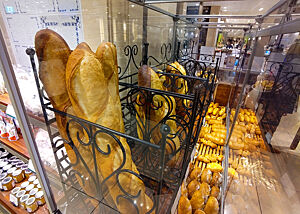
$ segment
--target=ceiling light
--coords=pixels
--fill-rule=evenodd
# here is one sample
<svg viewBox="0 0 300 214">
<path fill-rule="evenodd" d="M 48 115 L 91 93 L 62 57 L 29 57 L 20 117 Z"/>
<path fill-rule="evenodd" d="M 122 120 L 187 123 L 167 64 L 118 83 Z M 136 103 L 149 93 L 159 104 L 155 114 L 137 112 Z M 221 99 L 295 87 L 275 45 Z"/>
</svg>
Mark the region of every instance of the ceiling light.
<svg viewBox="0 0 300 214">
<path fill-rule="evenodd" d="M 259 11 L 261 11 L 265 8 L 259 8 Z"/>
<path fill-rule="evenodd" d="M 133 5 L 132 3 L 131 7 L 135 7 L 134 3 Z"/>
<path fill-rule="evenodd" d="M 223 11 L 225 12 L 229 10 L 224 9 Z"/>
<path fill-rule="evenodd" d="M 223 9 L 227 9 L 227 7 L 223 7 Z"/>
<path fill-rule="evenodd" d="M 199 6 L 201 4 L 197 3 L 196 2 L 196 6 Z"/>
</svg>

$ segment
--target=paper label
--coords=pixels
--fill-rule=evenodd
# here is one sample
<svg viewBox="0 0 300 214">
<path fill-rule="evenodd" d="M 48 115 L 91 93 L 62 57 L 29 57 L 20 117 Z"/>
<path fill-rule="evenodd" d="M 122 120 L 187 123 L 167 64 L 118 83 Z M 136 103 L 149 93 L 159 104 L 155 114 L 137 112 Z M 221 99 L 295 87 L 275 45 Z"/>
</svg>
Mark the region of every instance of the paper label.
<svg viewBox="0 0 300 214">
<path fill-rule="evenodd" d="M 36 173 L 31 159 L 29 159 L 28 164 L 28 169 L 29 169 L 35 173 Z"/>
<path fill-rule="evenodd" d="M 6 114 L 16 119 L 16 115 L 12 105 L 10 103 L 8 106 L 7 104 L 6 113 Z"/>
<path fill-rule="evenodd" d="M 17 208 L 18 206 L 18 199 L 12 194 L 10 194 L 10 202 L 12 202 Z"/>
</svg>

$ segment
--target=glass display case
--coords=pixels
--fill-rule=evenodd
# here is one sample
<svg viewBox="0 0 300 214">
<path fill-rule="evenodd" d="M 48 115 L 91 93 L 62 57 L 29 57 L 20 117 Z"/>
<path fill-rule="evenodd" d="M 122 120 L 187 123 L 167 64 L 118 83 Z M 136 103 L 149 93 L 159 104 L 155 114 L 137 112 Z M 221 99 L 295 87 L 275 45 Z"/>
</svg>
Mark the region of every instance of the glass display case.
<svg viewBox="0 0 300 214">
<path fill-rule="evenodd" d="M 299 94 L 298 49 L 299 19 L 295 18 L 298 7 L 297 1 L 281 1 L 263 15 L 252 16 L 240 15 L 200 15 L 199 6 L 177 1 L 94 0 L 68 1 L 4 1 L 1 10 L 1 52 L 2 71 L 7 89 L 0 97 L 0 102 L 15 110 L 14 117 L 19 124 L 22 134 L 16 144 L 0 139 L 4 148 L 30 162 L 30 169 L 35 171 L 44 193 L 46 205 L 39 207 L 38 213 L 78 213 L 204 213 L 208 214 L 227 213 L 296 213 L 299 205 L 297 191 L 297 157 L 288 148 L 296 149 L 299 136 Z M 217 40 L 211 48 L 212 38 L 227 30 L 242 32 L 241 44 L 233 51 L 217 49 Z M 246 23 L 225 21 L 220 19 L 253 20 Z M 12 212 L 26 212 L 18 206 L 7 208 Z M 204 32 L 208 37 L 205 47 L 202 40 Z M 289 138 L 283 143 L 282 135 L 286 131 Z M 266 45 L 271 54 L 264 54 Z"/>
</svg>

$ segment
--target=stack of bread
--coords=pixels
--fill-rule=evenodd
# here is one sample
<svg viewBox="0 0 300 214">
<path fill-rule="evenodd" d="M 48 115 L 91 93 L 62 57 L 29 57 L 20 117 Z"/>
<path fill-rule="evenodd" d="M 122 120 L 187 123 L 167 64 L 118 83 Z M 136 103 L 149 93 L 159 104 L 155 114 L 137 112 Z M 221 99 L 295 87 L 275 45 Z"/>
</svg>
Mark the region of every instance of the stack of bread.
<svg viewBox="0 0 300 214">
<path fill-rule="evenodd" d="M 39 63 L 39 75 L 48 96 L 54 108 L 60 111 L 68 113 L 89 121 L 120 132 L 124 132 L 124 127 L 121 108 L 118 85 L 117 58 L 116 47 L 110 43 L 102 43 L 97 49 L 95 54 L 86 43 L 82 43 L 77 46 L 75 50 L 71 51 L 64 39 L 52 30 L 46 29 L 38 32 L 35 37 L 35 47 Z M 153 202 L 145 193 L 145 187 L 141 179 L 134 174 L 139 174 L 131 157 L 131 151 L 125 139 L 119 136 L 106 133 L 94 127 L 84 129 L 84 127 L 66 117 L 62 114 L 56 113 L 56 121 L 61 137 L 70 143 L 64 145 L 71 163 L 74 164 L 73 168 L 76 172 L 77 179 L 86 193 L 91 196 L 98 198 L 100 190 L 105 197 L 106 201 L 116 208 L 122 213 L 147 213 L 153 208 Z M 97 190 L 97 183 L 103 184 L 98 188 Z M 129 199 L 129 194 L 135 199 Z M 92 158 L 96 156 L 96 161 Z"/>
<path fill-rule="evenodd" d="M 191 164 L 190 165 L 190 173 L 186 181 L 184 181 L 181 187 L 181 197 L 178 206 L 178 214 L 184 213 L 209 214 L 216 214 L 219 212 L 220 196 L 220 189 L 222 182 L 222 174 L 223 170 L 222 166 L 223 156 L 223 151 L 226 138 L 226 130 L 225 125 L 226 111 L 225 107 L 221 107 L 218 103 L 211 103 L 206 116 L 206 124 L 201 128 L 200 137 L 196 146 L 196 152 Z"/>
<path fill-rule="evenodd" d="M 273 169 L 266 147 L 262 138 L 260 129 L 254 112 L 249 109 L 240 109 L 238 116 L 229 145 L 229 159 L 228 180 L 226 200 L 225 213 L 260 213 L 259 207 L 257 202 L 256 181 L 260 178 L 260 184 L 264 182 L 263 186 L 275 190 L 280 189 L 278 182 L 274 181 L 276 174 Z M 222 180 L 222 176 L 223 146 L 225 145 L 226 133 L 225 120 L 226 116 L 226 108 L 216 103 L 211 103 L 205 117 L 205 123 L 201 130 L 194 158 L 190 164 L 190 172 L 188 178 L 182 183 L 181 190 L 181 196 L 178 206 L 178 214 L 183 213 L 200 213 L 213 214 L 219 212 L 220 187 Z M 232 108 L 230 119 L 232 121 L 236 110 Z M 203 193 L 204 186 L 209 187 L 207 191 Z M 201 195 L 193 195 L 201 189 Z"/>
</svg>

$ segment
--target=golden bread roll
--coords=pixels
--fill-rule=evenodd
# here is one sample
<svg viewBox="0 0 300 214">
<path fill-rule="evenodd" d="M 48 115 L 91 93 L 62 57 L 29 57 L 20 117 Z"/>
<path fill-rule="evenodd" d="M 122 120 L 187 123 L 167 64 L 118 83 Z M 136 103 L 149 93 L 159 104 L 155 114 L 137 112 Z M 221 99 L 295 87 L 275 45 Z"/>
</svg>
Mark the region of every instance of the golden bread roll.
<svg viewBox="0 0 300 214">
<path fill-rule="evenodd" d="M 207 169 L 208 169 L 212 172 L 222 172 L 223 170 L 222 166 L 220 164 L 216 163 L 211 163 L 207 164 Z"/>
<path fill-rule="evenodd" d="M 203 194 L 201 190 L 197 190 L 193 195 L 190 201 L 192 206 L 193 213 L 196 211 L 194 210 L 203 209 L 205 204 L 205 200 L 203 196 Z"/>
<path fill-rule="evenodd" d="M 204 169 L 201 175 L 201 182 L 204 183 L 202 182 L 210 183 L 212 179 L 212 173 L 209 169 L 205 168 L 207 169 Z"/>
<path fill-rule="evenodd" d="M 192 207 L 190 202 L 188 198 L 184 196 L 181 196 L 180 200 L 179 201 L 177 211 L 178 209 L 178 214 L 192 214 Z"/>
<path fill-rule="evenodd" d="M 222 174 L 219 172 L 214 172 L 212 178 L 210 185 L 213 186 L 220 186 L 220 185 L 222 182 Z"/>
<path fill-rule="evenodd" d="M 195 211 L 194 214 L 204 214 L 206 213 L 202 210 L 199 209 Z"/>
<path fill-rule="evenodd" d="M 187 187 L 189 198 L 193 198 L 192 197 L 195 191 L 199 190 L 200 188 L 200 182 L 196 179 L 194 180 L 193 180 L 189 183 Z"/>
<path fill-rule="evenodd" d="M 212 124 L 210 125 L 217 124 L 223 124 L 223 121 L 221 120 L 219 120 L 211 118 L 208 122 L 208 124 Z"/>
<path fill-rule="evenodd" d="M 200 178 L 202 169 L 199 167 L 195 167 L 192 171 L 189 177 L 191 178 L 191 180 L 197 179 Z"/>
<path fill-rule="evenodd" d="M 220 190 L 217 186 L 213 186 L 211 190 L 211 194 L 209 194 L 217 199 L 221 198 L 220 197 Z"/>
<path fill-rule="evenodd" d="M 181 186 L 181 195 L 187 197 L 188 197 L 188 193 L 185 183 L 183 182 Z"/>
<path fill-rule="evenodd" d="M 202 182 L 198 191 L 201 193 L 201 197 L 204 198 L 205 202 L 206 201 L 210 194 L 210 187 L 208 183 L 203 182 L 203 184 Z"/>
<path fill-rule="evenodd" d="M 196 214 L 204 214 L 206 213 L 202 210 L 197 210 L 193 213 Z"/>
<path fill-rule="evenodd" d="M 219 114 L 220 109 L 218 108 L 214 108 L 214 109 L 212 113 L 212 114 L 216 116 L 217 115 Z"/>
<path fill-rule="evenodd" d="M 224 139 L 217 137 L 216 137 L 209 133 L 208 133 L 204 135 L 204 138 L 207 140 L 211 141 L 216 144 L 220 145 L 224 145 L 225 143 Z"/>
<path fill-rule="evenodd" d="M 208 200 L 204 209 L 204 212 L 207 214 L 218 214 L 219 212 L 219 204 L 216 198 L 212 196 L 210 196 Z"/>
</svg>

